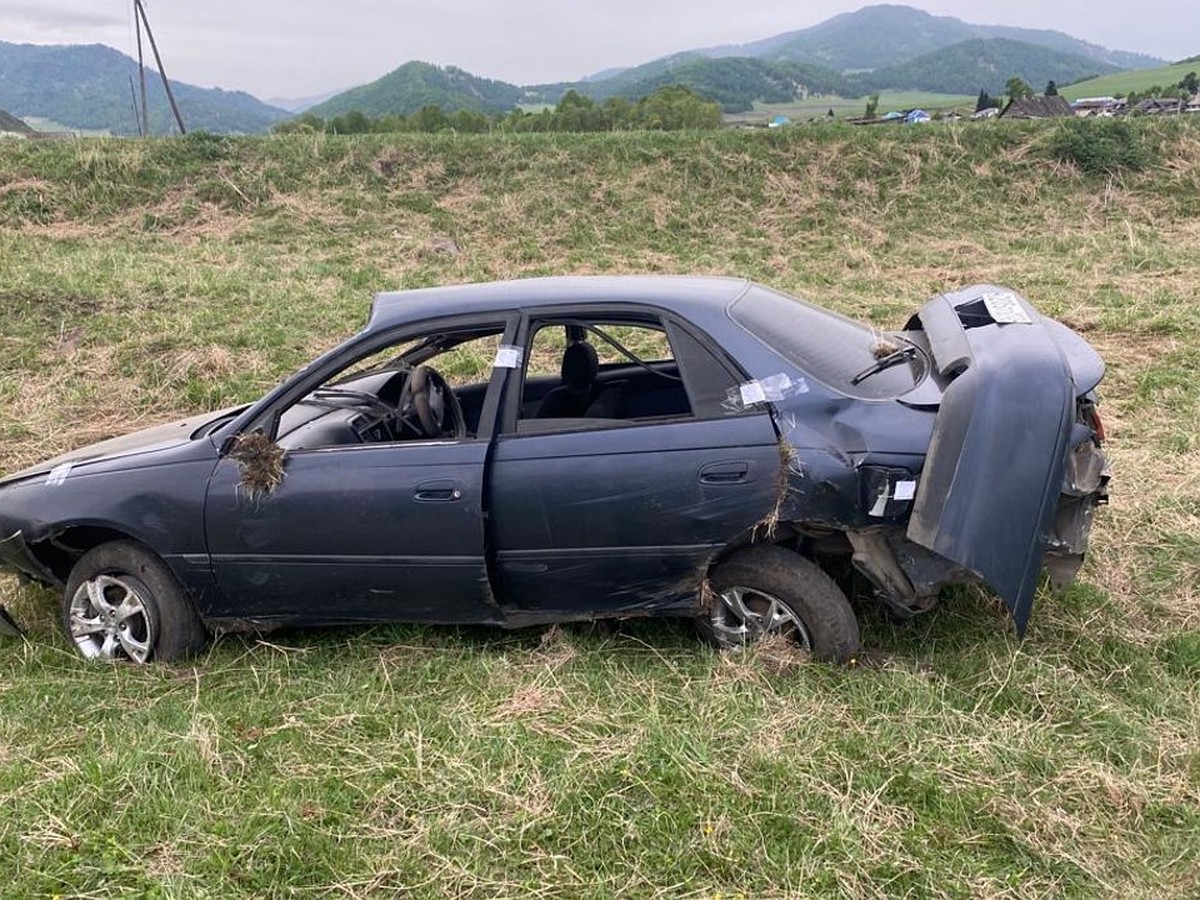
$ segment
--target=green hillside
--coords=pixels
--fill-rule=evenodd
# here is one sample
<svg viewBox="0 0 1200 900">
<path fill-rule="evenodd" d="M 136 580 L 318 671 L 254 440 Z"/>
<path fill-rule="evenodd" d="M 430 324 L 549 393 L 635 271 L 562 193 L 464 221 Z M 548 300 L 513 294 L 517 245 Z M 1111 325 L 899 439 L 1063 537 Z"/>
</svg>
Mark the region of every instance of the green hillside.
<svg viewBox="0 0 1200 900">
<path fill-rule="evenodd" d="M 1008 77 L 1017 75 L 1039 90 L 1050 80 L 1061 82 L 1073 81 L 1101 71 L 1114 70 L 1112 66 L 1079 56 L 1067 54 L 1029 43 L 1002 38 L 972 40 L 946 47 L 899 65 L 853 76 L 862 92 L 889 89 L 911 89 L 948 93 L 966 93 L 983 89 L 994 95 L 1002 94 Z"/>
<path fill-rule="evenodd" d="M 28 628 L 28 640 L 0 639 L 0 870 L 5 898 L 612 898 L 1194 898 L 1200 879 L 1200 311 L 1198 124 L 1182 120 L 1069 121 L 952 128 L 819 128 L 710 134 L 333 136 L 0 142 L 0 472 L 136 427 L 250 400 L 363 326 L 373 291 L 550 274 L 697 273 L 738 275 L 804 295 L 881 329 L 897 328 L 931 295 L 977 283 L 1005 284 L 1085 334 L 1108 364 L 1099 392 L 1113 474 L 1111 504 L 1099 510 L 1080 582 L 1061 594 L 1040 586 L 1029 634 L 1018 642 L 1002 604 L 978 589 L 960 588 L 930 612 L 898 625 L 868 596 L 859 603 L 865 651 L 855 668 L 818 666 L 785 644 L 720 655 L 700 645 L 689 622 L 631 621 L 506 632 L 482 628 L 385 626 L 225 635 L 189 665 L 107 666 L 78 659 L 60 628 L 59 595 L 0 575 L 0 601 Z M 1113 142 L 1143 150 L 1142 167 L 1088 176 L 1063 151 L 1110 150 Z"/>
<path fill-rule="evenodd" d="M 18 116 L 33 116 L 52 120 L 75 129 L 109 131 L 119 134 L 133 134 L 137 129 L 128 78 L 137 78 L 137 62 L 105 45 L 40 46 L 0 42 L 0 107 Z M 172 80 L 172 87 L 188 128 L 220 133 L 259 133 L 287 117 L 287 112 L 267 105 L 247 93 L 201 88 Z M 176 129 L 163 88 L 155 72 L 150 70 L 147 83 L 149 118 L 152 133 L 170 133 Z"/>
<path fill-rule="evenodd" d="M 25 122 L 21 119 L 1 109 L 0 110 L 0 131 L 4 132 L 25 134 L 30 133 L 33 129 Z"/>
<path fill-rule="evenodd" d="M 619 95 L 634 99 L 646 96 L 666 85 L 681 84 L 705 98 L 720 103 L 726 112 L 737 112 L 750 109 L 754 103 L 785 103 L 795 99 L 798 92 L 833 93 L 846 90 L 849 83 L 845 77 L 832 71 L 815 66 L 790 63 L 768 63 L 761 60 L 742 58 L 715 59 L 693 58 L 656 73 L 638 77 L 636 69 L 608 81 L 582 83 L 573 86 L 575 90 L 598 99 Z"/>
<path fill-rule="evenodd" d="M 375 81 L 341 93 L 307 110 L 308 114 L 328 118 L 356 110 L 372 117 L 388 114 L 409 115 L 427 106 L 437 106 L 447 112 L 466 110 L 490 114 L 509 111 L 525 99 L 525 91 L 515 85 L 479 77 L 454 67 L 442 67 L 415 61 L 407 63 Z"/>
<path fill-rule="evenodd" d="M 1087 97 L 1126 95 L 1132 92 L 1143 92 L 1156 85 L 1165 89 L 1178 83 L 1190 72 L 1200 73 L 1200 61 L 1194 60 L 1187 62 L 1182 62 L 1156 68 L 1114 73 L 1069 85 L 1060 89 L 1061 94 L 1071 100 Z"/>
</svg>

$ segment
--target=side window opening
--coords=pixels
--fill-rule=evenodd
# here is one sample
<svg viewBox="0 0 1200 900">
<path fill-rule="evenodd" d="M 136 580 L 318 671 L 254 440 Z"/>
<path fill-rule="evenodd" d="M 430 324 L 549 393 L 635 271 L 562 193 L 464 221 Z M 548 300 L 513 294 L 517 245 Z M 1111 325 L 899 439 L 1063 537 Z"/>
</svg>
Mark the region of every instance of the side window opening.
<svg viewBox="0 0 1200 900">
<path fill-rule="evenodd" d="M 436 331 L 405 338 L 353 360 L 281 413 L 275 441 L 289 451 L 423 440 L 456 440 L 473 438 L 478 432 L 484 401 L 506 323 L 499 323 Z"/>
<path fill-rule="evenodd" d="M 693 412 L 666 329 L 657 321 L 606 319 L 563 319 L 534 322 L 522 390 L 518 428 L 519 432 L 537 432 L 618 426 L 669 418 L 689 418 Z"/>
</svg>

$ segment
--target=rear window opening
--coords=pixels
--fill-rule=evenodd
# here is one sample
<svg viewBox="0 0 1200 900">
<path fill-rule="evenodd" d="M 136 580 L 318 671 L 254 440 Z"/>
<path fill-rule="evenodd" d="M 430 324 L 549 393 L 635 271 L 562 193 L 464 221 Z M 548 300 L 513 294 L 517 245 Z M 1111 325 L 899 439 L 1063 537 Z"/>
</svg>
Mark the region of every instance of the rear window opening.
<svg viewBox="0 0 1200 900">
<path fill-rule="evenodd" d="M 733 320 L 803 372 L 842 394 L 862 399 L 892 399 L 911 392 L 926 376 L 929 366 L 925 352 L 899 332 L 880 332 L 848 318 L 793 297 L 756 285 L 732 303 L 727 311 Z"/>
</svg>

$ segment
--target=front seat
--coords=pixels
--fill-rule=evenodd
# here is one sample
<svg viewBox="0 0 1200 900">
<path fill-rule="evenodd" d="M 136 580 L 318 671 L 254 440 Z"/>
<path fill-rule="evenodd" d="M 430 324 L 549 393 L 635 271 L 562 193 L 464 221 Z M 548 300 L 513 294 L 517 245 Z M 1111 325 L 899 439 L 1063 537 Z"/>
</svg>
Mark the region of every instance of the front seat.
<svg viewBox="0 0 1200 900">
<path fill-rule="evenodd" d="M 561 377 L 564 383 L 548 392 L 542 400 L 536 414 L 536 418 L 569 418 L 584 417 L 595 399 L 597 390 L 596 379 L 599 367 L 598 357 L 595 349 L 589 342 L 581 341 L 569 345 L 564 352 L 561 365 Z"/>
</svg>

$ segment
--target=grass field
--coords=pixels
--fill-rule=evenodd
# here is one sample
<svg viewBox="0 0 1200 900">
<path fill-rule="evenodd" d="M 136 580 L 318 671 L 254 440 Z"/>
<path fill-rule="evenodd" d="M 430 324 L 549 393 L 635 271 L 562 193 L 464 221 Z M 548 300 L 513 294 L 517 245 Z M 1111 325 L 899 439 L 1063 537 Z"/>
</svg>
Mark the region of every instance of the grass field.
<svg viewBox="0 0 1200 900">
<path fill-rule="evenodd" d="M 827 115 L 829 109 L 833 109 L 836 116 L 841 118 L 860 116 L 864 114 L 868 98 L 847 98 L 831 95 L 813 97 L 787 104 L 756 104 L 754 110 L 744 113 L 730 114 L 725 117 L 728 122 L 767 122 L 778 115 L 784 115 L 797 122 Z M 879 94 L 878 114 L 883 115 L 890 111 L 900 111 L 916 108 L 923 108 L 930 112 L 957 109 L 961 112 L 973 112 L 977 97 L 973 96 L 945 94 L 919 91 L 886 91 Z"/>
<path fill-rule="evenodd" d="M 1069 100 L 1076 100 L 1084 97 L 1123 96 L 1135 91 L 1142 92 L 1156 85 L 1163 88 L 1167 88 L 1177 84 L 1190 72 L 1200 73 L 1200 62 L 1194 61 L 1149 69 L 1124 71 L 1087 80 L 1061 88 L 1060 93 Z"/>
<path fill-rule="evenodd" d="M 531 896 L 1194 897 L 1200 880 L 1200 262 L 1200 132 L 1181 122 L 1122 123 L 1153 161 L 1145 170 L 1092 178 L 1052 155 L 1053 125 L 661 135 L 212 138 L 0 144 L 0 471 L 121 431 L 251 398 L 362 324 L 373 290 L 546 273 L 629 272 L 736 273 L 803 294 L 880 325 L 896 326 L 931 293 L 976 282 L 1005 283 L 1085 333 L 1109 362 L 1102 407 L 1116 477 L 1079 584 L 1061 598 L 1040 593 L 1028 638 L 1018 643 L 998 602 L 964 590 L 925 617 L 899 627 L 868 605 L 861 612 L 866 654 L 855 670 L 811 665 L 776 646 L 737 658 L 703 649 L 685 623 L 628 623 L 517 632 L 403 627 L 224 637 L 191 666 L 111 669 L 75 659 L 56 626 L 56 596 L 0 577 L 0 598 L 29 628 L 29 642 L 0 641 L 0 893 L 7 897 Z"/>
</svg>

